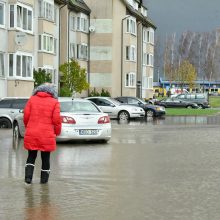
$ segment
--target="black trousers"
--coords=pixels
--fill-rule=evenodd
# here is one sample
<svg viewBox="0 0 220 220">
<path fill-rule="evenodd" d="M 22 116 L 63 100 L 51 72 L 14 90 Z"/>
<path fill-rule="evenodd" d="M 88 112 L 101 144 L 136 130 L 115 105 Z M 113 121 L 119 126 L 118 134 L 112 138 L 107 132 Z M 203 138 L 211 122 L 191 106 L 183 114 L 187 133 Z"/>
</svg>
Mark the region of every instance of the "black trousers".
<svg viewBox="0 0 220 220">
<path fill-rule="evenodd" d="M 41 169 L 44 170 L 50 170 L 50 152 L 45 152 L 41 151 L 41 155 L 42 165 Z M 28 156 L 26 164 L 30 163 L 31 164 L 35 164 L 35 159 L 36 161 L 38 151 L 36 150 L 28 150 Z"/>
</svg>

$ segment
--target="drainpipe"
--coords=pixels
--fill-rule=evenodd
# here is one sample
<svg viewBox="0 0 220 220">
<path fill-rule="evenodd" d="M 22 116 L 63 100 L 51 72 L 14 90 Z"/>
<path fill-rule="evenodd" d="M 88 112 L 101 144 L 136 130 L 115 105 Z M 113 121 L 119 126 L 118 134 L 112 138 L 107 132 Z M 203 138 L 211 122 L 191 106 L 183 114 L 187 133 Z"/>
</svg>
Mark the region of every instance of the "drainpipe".
<svg viewBox="0 0 220 220">
<path fill-rule="evenodd" d="M 123 96 L 123 60 L 124 62 L 123 55 L 124 57 L 123 48 L 124 50 L 123 46 L 123 42 L 124 44 L 123 39 L 124 34 L 123 36 L 124 26 L 124 20 L 128 18 L 128 17 L 132 17 L 129 15 L 127 15 L 122 19 L 121 24 L 121 96 Z"/>
<path fill-rule="evenodd" d="M 142 80 L 143 76 L 142 78 L 143 70 L 143 62 L 142 64 L 143 60 L 143 25 L 142 25 L 141 32 L 141 38 L 139 42 L 137 42 L 137 59 L 138 57 L 139 51 L 138 52 L 139 47 L 138 47 L 140 42 L 140 50 L 141 58 L 139 62 L 138 63 L 138 59 L 137 60 L 137 80 L 136 87 L 137 85 L 136 95 L 138 98 L 142 98 Z M 137 26 L 137 40 L 139 40 L 138 35 L 138 30 L 139 32 L 138 26 L 143 23 L 139 22 Z M 141 73 L 139 74 L 138 75 L 139 65 L 140 67 Z"/>
<path fill-rule="evenodd" d="M 88 81 L 89 85 L 90 83 L 90 63 L 91 65 L 90 60 L 90 40 L 91 34 L 88 28 L 89 35 L 88 33 L 88 58 L 87 67 Z M 90 15 L 89 13 L 89 18 L 88 27 L 90 27 Z M 90 90 L 90 86 L 88 89 L 88 95 L 89 97 Z"/>
<path fill-rule="evenodd" d="M 60 51 L 61 45 L 60 47 L 61 43 L 61 11 L 63 7 L 65 7 L 68 3 L 68 1 L 67 1 L 60 7 L 59 8 L 59 41 L 58 56 L 58 95 L 60 92 L 60 75 L 59 71 L 60 61 Z"/>
</svg>

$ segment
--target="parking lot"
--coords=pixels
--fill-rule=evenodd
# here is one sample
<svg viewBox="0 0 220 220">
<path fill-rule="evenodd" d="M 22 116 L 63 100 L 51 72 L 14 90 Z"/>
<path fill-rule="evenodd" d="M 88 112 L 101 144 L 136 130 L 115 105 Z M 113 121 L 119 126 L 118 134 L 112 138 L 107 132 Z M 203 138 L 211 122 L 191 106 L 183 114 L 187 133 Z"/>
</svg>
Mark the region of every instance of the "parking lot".
<svg viewBox="0 0 220 220">
<path fill-rule="evenodd" d="M 163 119 L 149 120 L 136 120 L 120 123 L 116 120 L 112 121 L 112 137 L 108 144 L 92 142 L 73 142 L 58 143 L 57 149 L 51 156 L 51 175 L 48 185 L 39 185 L 40 167 L 40 156 L 37 160 L 33 183 L 30 187 L 24 185 L 24 167 L 27 153 L 23 148 L 23 139 L 13 142 L 12 129 L 0 129 L 0 219 L 37 219 L 52 220 L 56 219 L 93 220 L 166 220 L 176 219 L 187 220 L 218 220 L 220 215 L 219 205 L 220 199 L 220 117 L 167 117 Z"/>
</svg>

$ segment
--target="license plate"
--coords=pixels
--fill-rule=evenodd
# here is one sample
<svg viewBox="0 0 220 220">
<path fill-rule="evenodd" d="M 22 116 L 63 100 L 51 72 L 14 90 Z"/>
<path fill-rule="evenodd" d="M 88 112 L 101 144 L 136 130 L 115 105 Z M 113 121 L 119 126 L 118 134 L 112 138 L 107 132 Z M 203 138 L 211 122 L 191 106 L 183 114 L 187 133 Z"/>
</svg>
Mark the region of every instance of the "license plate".
<svg viewBox="0 0 220 220">
<path fill-rule="evenodd" d="M 79 131 L 79 135 L 97 135 L 98 134 L 98 130 L 93 130 L 89 129 L 91 130 L 87 129 L 80 129 Z"/>
</svg>

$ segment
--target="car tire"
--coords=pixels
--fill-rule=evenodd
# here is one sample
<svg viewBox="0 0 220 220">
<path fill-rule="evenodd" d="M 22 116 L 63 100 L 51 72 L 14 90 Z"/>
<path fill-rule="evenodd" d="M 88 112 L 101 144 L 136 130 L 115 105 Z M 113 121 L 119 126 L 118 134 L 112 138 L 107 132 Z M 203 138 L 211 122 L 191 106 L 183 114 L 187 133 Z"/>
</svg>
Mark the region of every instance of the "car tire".
<svg viewBox="0 0 220 220">
<path fill-rule="evenodd" d="M 0 128 L 12 128 L 12 126 L 10 120 L 6 118 L 0 118 Z"/>
<path fill-rule="evenodd" d="M 121 120 L 129 120 L 130 118 L 130 116 L 128 112 L 126 111 L 120 111 L 118 114 L 118 119 Z"/>
<path fill-rule="evenodd" d="M 203 109 L 204 108 L 202 104 L 198 104 L 198 109 Z"/>
<path fill-rule="evenodd" d="M 20 138 L 21 136 L 19 127 L 17 122 L 15 122 L 15 124 L 13 126 L 13 137 L 16 138 Z"/>
<path fill-rule="evenodd" d="M 155 114 L 154 111 L 149 109 L 149 110 L 146 111 L 146 117 L 154 117 Z"/>
<path fill-rule="evenodd" d="M 191 109 L 193 108 L 191 107 L 193 106 L 189 105 L 187 106 L 186 107 L 186 108 Z"/>
</svg>

